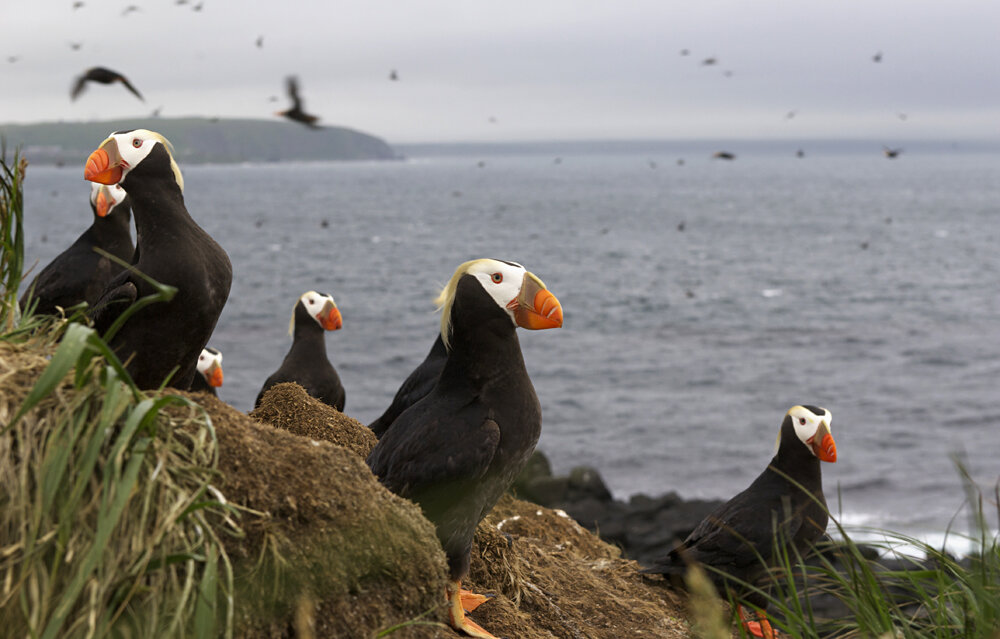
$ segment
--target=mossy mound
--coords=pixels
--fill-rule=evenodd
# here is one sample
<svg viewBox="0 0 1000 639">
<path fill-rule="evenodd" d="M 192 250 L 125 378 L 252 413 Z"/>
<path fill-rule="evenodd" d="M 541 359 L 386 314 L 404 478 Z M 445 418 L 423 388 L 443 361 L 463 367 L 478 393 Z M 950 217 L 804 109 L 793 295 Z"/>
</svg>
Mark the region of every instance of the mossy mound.
<svg viewBox="0 0 1000 639">
<path fill-rule="evenodd" d="M 356 451 L 314 438 L 317 433 L 342 433 L 329 425 L 327 410 L 341 414 L 308 396 L 297 384 L 284 384 L 266 396 L 255 416 L 266 414 L 290 427 L 286 430 L 260 424 L 212 396 L 184 393 L 202 404 L 211 417 L 218 438 L 220 487 L 228 502 L 249 510 L 241 519 L 245 538 L 228 540 L 225 546 L 234 564 L 236 576 L 235 606 L 238 635 L 246 637 L 303 636 L 299 624 L 307 623 L 316 637 L 367 637 L 382 629 L 419 617 L 426 621 L 445 621 L 442 595 L 446 581 L 446 562 L 433 528 L 416 505 L 387 491 L 377 481 Z M 297 426 L 294 417 L 310 406 L 321 408 Z M 402 636 L 433 636 L 426 626 L 415 626 Z"/>
<path fill-rule="evenodd" d="M 264 395 L 259 406 L 249 413 L 250 417 L 295 434 L 317 440 L 324 440 L 351 450 L 365 459 L 378 440 L 369 428 L 332 407 L 308 395 L 303 387 L 293 381 L 274 385 Z"/>
</svg>

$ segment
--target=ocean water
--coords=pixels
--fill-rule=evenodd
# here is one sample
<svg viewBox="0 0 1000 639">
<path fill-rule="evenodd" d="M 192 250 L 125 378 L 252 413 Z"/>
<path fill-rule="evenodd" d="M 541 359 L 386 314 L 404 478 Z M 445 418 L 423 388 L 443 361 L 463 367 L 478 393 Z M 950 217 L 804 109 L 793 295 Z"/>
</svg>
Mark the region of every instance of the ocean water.
<svg viewBox="0 0 1000 639">
<path fill-rule="evenodd" d="M 742 489 L 767 465 L 783 415 L 793 404 L 814 403 L 831 410 L 840 459 L 823 470 L 830 508 L 848 524 L 877 526 L 923 536 L 966 528 L 965 493 L 953 460 L 957 455 L 984 492 L 989 513 L 1000 467 L 1000 153 L 909 153 L 892 162 L 875 152 L 812 153 L 800 160 L 787 153 L 743 151 L 735 162 L 711 161 L 702 153 L 677 166 L 678 153 L 625 147 L 609 152 L 535 153 L 490 155 L 488 150 L 391 162 L 184 166 L 187 206 L 197 221 L 227 249 L 235 267 L 232 293 L 210 344 L 224 352 L 226 382 L 219 396 L 241 410 L 249 410 L 264 379 L 277 368 L 290 344 L 288 321 L 299 294 L 311 289 L 333 294 L 344 317 L 344 329 L 327 335 L 327 350 L 347 389 L 346 413 L 366 423 L 376 418 L 431 345 L 439 324 L 431 300 L 459 263 L 480 256 L 519 261 L 545 281 L 565 307 L 564 328 L 519 334 L 525 359 L 544 410 L 540 444 L 560 473 L 582 463 L 598 468 L 617 497 L 674 490 L 686 497 L 727 498 Z M 83 231 L 91 219 L 80 167 L 30 167 L 26 184 L 27 259 L 42 266 Z"/>
</svg>

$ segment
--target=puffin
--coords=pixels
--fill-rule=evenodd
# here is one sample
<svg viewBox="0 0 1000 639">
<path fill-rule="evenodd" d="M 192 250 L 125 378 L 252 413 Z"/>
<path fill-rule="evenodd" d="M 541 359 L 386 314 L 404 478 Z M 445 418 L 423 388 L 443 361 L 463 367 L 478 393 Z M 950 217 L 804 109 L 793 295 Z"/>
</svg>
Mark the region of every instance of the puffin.
<svg viewBox="0 0 1000 639">
<path fill-rule="evenodd" d="M 275 113 L 275 114 L 300 123 L 310 128 L 316 129 L 323 128 L 316 124 L 320 117 L 306 113 L 302 108 L 302 101 L 299 95 L 298 79 L 294 76 L 290 76 L 286 78 L 286 90 L 290 100 L 292 101 L 292 107 L 287 110 Z"/>
<path fill-rule="evenodd" d="M 830 429 L 832 414 L 826 409 L 810 405 L 796 405 L 788 410 L 781 424 L 775 454 L 764 471 L 743 491 L 705 517 L 688 537 L 665 556 L 640 572 L 666 575 L 674 586 L 682 586 L 684 576 L 690 564 L 700 564 L 710 568 L 707 572 L 719 592 L 727 592 L 756 609 L 756 615 L 747 614 L 742 604 L 738 604 L 737 613 L 746 630 L 755 636 L 771 639 L 776 635 L 766 617 L 766 595 L 747 588 L 744 584 L 765 588 L 769 570 L 776 558 L 791 547 L 804 556 L 825 534 L 828 512 L 822 488 L 821 462 L 837 462 L 837 448 Z"/>
<path fill-rule="evenodd" d="M 20 299 L 21 309 L 27 309 L 31 303 L 35 303 L 34 313 L 56 315 L 59 308 L 65 309 L 84 302 L 92 306 L 111 279 L 123 270 L 124 266 L 94 250 L 100 249 L 127 263 L 131 262 L 134 250 L 130 229 L 131 217 L 131 202 L 126 192 L 117 185 L 91 183 L 90 203 L 93 217 L 92 224 L 67 248 L 42 269 Z"/>
<path fill-rule="evenodd" d="M 111 339 L 110 344 L 140 389 L 156 389 L 167 383 L 181 389 L 189 388 L 195 374 L 198 358 L 212 333 L 228 297 L 232 280 L 232 266 L 226 251 L 195 222 L 185 206 L 182 175 L 174 159 L 172 146 L 161 134 L 144 129 L 114 132 L 88 158 L 84 173 L 85 179 L 102 184 L 120 184 L 130 197 L 137 231 L 137 242 L 133 266 L 111 280 L 94 306 L 91 317 L 97 330 L 104 334 L 125 309 L 138 299 L 156 292 L 141 274 L 178 290 L 171 300 L 150 305 L 131 315 Z"/>
<path fill-rule="evenodd" d="M 309 395 L 342 412 L 345 404 L 345 391 L 338 375 L 327 356 L 325 341 L 325 331 L 335 331 L 342 327 L 342 318 L 332 295 L 309 291 L 301 295 L 295 306 L 288 331 L 293 337 L 292 345 L 279 368 L 264 383 L 255 401 L 255 407 L 259 406 L 265 392 L 274 385 L 286 382 L 295 382 L 301 385 Z"/>
<path fill-rule="evenodd" d="M 96 82 L 102 84 L 111 84 L 115 82 L 119 82 L 134 95 L 141 100 L 144 101 L 143 97 L 140 93 L 129 81 L 124 75 L 115 71 L 102 67 L 92 67 L 77 78 L 71 91 L 71 99 L 76 100 L 86 87 L 87 82 Z"/>
<path fill-rule="evenodd" d="M 430 351 L 420 365 L 410 373 L 396 392 L 390 405 L 381 416 L 371 423 L 369 427 L 377 437 L 381 437 L 401 413 L 428 394 L 436 382 L 447 359 L 447 353 L 442 336 L 438 334 Z"/>
<path fill-rule="evenodd" d="M 222 386 L 224 378 L 222 364 L 223 358 L 221 352 L 216 349 L 205 346 L 199 356 L 196 368 L 198 373 L 194 376 L 189 390 L 209 393 L 217 397 L 217 388 Z"/>
<path fill-rule="evenodd" d="M 474 532 L 478 524 L 512 483 L 534 449 L 541 430 L 541 408 L 524 363 L 515 328 L 546 329 L 561 327 L 563 320 L 562 306 L 541 280 L 518 263 L 492 259 L 477 259 L 461 264 L 436 300 L 442 311 L 440 335 L 448 356 L 431 392 L 400 414 L 366 458 L 368 466 L 388 490 L 417 503 L 434 526 L 447 558 L 449 573 L 446 596 L 451 626 L 471 636 L 489 639 L 494 636 L 465 616 L 487 598 L 461 589 L 462 581 L 468 574 Z"/>
</svg>

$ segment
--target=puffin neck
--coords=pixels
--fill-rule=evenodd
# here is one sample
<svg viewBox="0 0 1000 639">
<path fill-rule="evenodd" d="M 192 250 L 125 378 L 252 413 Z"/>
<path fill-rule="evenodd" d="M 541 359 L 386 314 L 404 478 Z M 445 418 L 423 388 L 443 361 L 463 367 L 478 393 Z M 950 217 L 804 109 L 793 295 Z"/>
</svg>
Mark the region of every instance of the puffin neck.
<svg viewBox="0 0 1000 639">
<path fill-rule="evenodd" d="M 456 296 L 451 312 L 451 330 L 449 356 L 442 375 L 456 374 L 460 369 L 465 377 L 472 380 L 484 379 L 503 374 L 519 364 L 523 369 L 523 359 L 515 327 L 508 314 L 496 304 L 474 279 L 470 282 L 460 282 L 459 286 L 464 287 L 469 294 Z"/>
<path fill-rule="evenodd" d="M 797 436 L 789 418 L 786 418 L 781 430 L 781 439 L 778 452 L 772 460 L 770 465 L 784 473 L 800 477 L 803 470 L 807 470 L 809 480 L 814 477 L 816 481 L 820 481 L 821 474 L 820 461 Z M 809 487 L 809 481 L 802 482 Z"/>
<path fill-rule="evenodd" d="M 295 307 L 293 337 L 293 340 L 296 344 L 301 342 L 326 344 L 324 336 L 325 331 L 308 312 L 300 301 Z"/>
<path fill-rule="evenodd" d="M 130 227 L 131 214 L 130 211 L 130 204 L 127 199 L 114 207 L 110 213 L 104 218 L 97 216 L 96 209 L 92 203 L 91 207 L 94 212 L 94 220 L 92 226 L 94 236 L 98 238 L 110 240 L 124 237 L 131 238 Z"/>
<path fill-rule="evenodd" d="M 195 225 L 194 221 L 185 208 L 183 195 L 172 174 L 167 177 L 150 175 L 136 176 L 130 173 L 121 183 L 128 193 L 132 203 L 132 208 L 135 218 L 137 233 L 144 238 L 154 238 L 173 227 Z"/>
</svg>

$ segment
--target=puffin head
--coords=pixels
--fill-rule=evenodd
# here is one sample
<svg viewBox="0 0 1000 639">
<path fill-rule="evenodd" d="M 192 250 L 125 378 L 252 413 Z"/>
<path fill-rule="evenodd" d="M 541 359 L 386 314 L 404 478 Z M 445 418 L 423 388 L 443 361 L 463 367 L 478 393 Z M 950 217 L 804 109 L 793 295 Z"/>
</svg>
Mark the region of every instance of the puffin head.
<svg viewBox="0 0 1000 639">
<path fill-rule="evenodd" d="M 560 303 L 539 278 L 517 263 L 492 259 L 479 259 L 466 262 L 459 266 L 449 282 L 434 301 L 442 311 L 441 336 L 447 348 L 449 341 L 452 310 L 460 281 L 466 277 L 474 278 L 492 299 L 509 317 L 513 325 L 532 330 L 555 328 L 562 326 L 563 314 Z"/>
<path fill-rule="evenodd" d="M 830 429 L 830 423 L 832 419 L 832 413 L 826 409 L 810 405 L 797 405 L 787 411 L 784 421 L 782 431 L 786 430 L 785 425 L 790 426 L 799 440 L 808 448 L 810 452 L 822 461 L 834 463 L 837 459 L 836 445 Z M 781 437 L 779 433 L 779 447 Z"/>
<path fill-rule="evenodd" d="M 95 209 L 97 215 L 103 218 L 110 214 L 113 209 L 124 201 L 127 196 L 126 192 L 118 184 L 110 185 L 106 185 L 94 182 L 91 187 L 91 202 Z"/>
<path fill-rule="evenodd" d="M 198 359 L 197 369 L 211 387 L 221 387 L 223 383 L 222 356 L 221 352 L 213 348 L 204 347 Z"/>
<path fill-rule="evenodd" d="M 173 157 L 173 147 L 161 134 L 145 129 L 137 129 L 112 133 L 87 159 L 84 176 L 86 180 L 102 184 L 111 185 L 121 182 L 132 171 L 149 158 L 157 158 L 167 163 L 179 188 L 183 191 L 183 179 L 180 170 Z"/>
<path fill-rule="evenodd" d="M 296 312 L 299 306 L 325 330 L 332 331 L 340 329 L 343 323 L 341 315 L 331 295 L 309 291 L 299 298 L 296 307 Z M 295 321 L 294 311 L 289 328 L 289 334 L 294 333 Z"/>
</svg>

